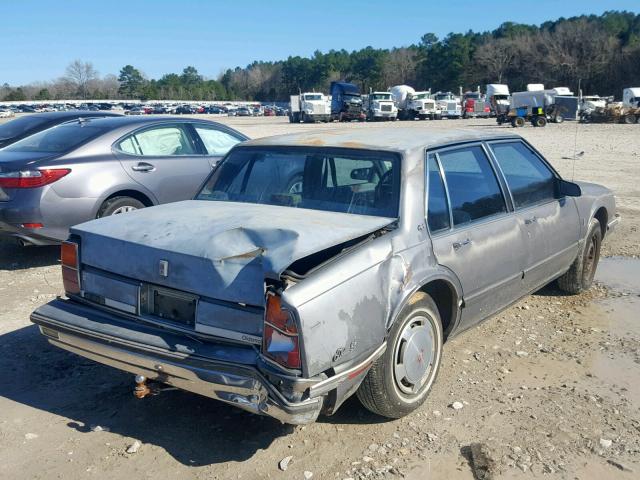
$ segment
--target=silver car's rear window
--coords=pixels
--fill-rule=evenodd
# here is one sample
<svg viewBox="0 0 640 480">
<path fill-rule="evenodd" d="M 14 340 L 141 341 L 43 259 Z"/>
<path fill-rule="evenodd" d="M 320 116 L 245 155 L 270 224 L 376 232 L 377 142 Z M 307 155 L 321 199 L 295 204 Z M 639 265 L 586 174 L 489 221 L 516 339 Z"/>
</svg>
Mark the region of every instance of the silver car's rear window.
<svg viewBox="0 0 640 480">
<path fill-rule="evenodd" d="M 95 138 L 105 132 L 107 128 L 103 126 L 96 126 L 89 121 L 73 121 L 75 122 L 60 125 L 44 130 L 21 140 L 5 148 L 4 151 L 25 152 L 37 152 L 60 153 L 69 151 L 91 139 Z"/>
<path fill-rule="evenodd" d="M 400 181 L 400 156 L 392 153 L 349 149 L 291 148 L 258 149 L 254 148 L 239 148 L 232 151 L 207 181 L 197 198 L 201 200 L 224 201 L 264 204 L 394 218 L 398 216 Z"/>
</svg>

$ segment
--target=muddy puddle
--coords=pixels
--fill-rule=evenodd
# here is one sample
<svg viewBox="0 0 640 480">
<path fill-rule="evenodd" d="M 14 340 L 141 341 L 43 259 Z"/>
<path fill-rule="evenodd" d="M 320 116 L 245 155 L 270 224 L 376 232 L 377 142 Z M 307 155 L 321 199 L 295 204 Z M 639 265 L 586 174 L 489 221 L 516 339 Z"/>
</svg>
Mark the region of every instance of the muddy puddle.
<svg viewBox="0 0 640 480">
<path fill-rule="evenodd" d="M 625 293 L 631 293 L 640 294 L 640 259 L 627 257 L 607 257 L 601 259 L 597 269 L 596 280 L 604 284 L 611 289 Z"/>
<path fill-rule="evenodd" d="M 637 341 L 640 336 L 640 259 L 624 257 L 608 257 L 601 260 L 596 275 L 596 280 L 609 288 L 612 295 L 595 303 L 595 314 L 600 316 L 603 336 L 600 347 L 593 357 L 591 366 L 593 375 L 603 380 L 610 388 L 610 393 L 614 392 L 634 406 L 640 406 L 640 346 Z"/>
</svg>

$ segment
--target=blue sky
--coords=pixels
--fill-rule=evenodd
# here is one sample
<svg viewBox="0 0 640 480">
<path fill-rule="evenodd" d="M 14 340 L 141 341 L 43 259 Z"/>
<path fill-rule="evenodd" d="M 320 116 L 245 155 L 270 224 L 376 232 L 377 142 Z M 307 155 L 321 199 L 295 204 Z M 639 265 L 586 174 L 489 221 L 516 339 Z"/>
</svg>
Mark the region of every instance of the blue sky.
<svg viewBox="0 0 640 480">
<path fill-rule="evenodd" d="M 0 0 L 0 83 L 20 84 L 52 79 L 62 75 L 67 64 L 76 58 L 93 62 L 100 74 L 116 73 L 126 64 L 134 65 L 153 78 L 171 72 L 180 72 L 184 66 L 193 65 L 204 75 L 215 78 L 225 68 L 245 65 L 254 60 L 279 60 L 291 55 L 309 56 L 315 50 L 341 49 L 354 50 L 370 45 L 377 48 L 407 45 L 418 42 L 423 33 L 430 32 L 443 36 L 451 32 L 492 30 L 505 21 L 536 24 L 552 19 L 590 13 L 600 14 L 606 10 L 640 11 L 640 0 L 522 0 L 518 2 L 501 0 L 390 1 L 366 0 L 243 0 L 227 1 L 181 0 L 81 0 Z"/>
</svg>

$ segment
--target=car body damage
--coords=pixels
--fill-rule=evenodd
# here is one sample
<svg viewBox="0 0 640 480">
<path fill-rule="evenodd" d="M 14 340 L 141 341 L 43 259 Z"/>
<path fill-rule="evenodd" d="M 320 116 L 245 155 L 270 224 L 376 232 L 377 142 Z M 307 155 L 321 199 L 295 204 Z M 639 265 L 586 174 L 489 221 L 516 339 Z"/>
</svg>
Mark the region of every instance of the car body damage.
<svg viewBox="0 0 640 480">
<path fill-rule="evenodd" d="M 466 329 L 573 268 L 589 239 L 597 220 L 604 236 L 618 222 L 612 193 L 602 187 L 564 182 L 520 136 L 447 131 L 416 139 L 414 131 L 374 129 L 363 131 L 307 133 L 250 141 L 234 148 L 207 180 L 195 200 L 159 206 L 77 225 L 63 248 L 63 272 L 67 296 L 35 311 L 31 318 L 54 345 L 141 376 L 141 392 L 147 379 L 162 382 L 290 423 L 313 422 L 321 412 L 332 414 L 354 392 L 369 410 L 391 417 L 405 415 L 423 402 L 437 371 L 444 339 Z M 535 163 L 549 181 L 549 198 L 520 210 L 517 201 L 538 198 L 540 187 L 521 189 L 523 178 L 517 177 L 512 191 L 498 161 L 500 149 L 510 148 L 510 157 Z M 496 175 L 495 192 L 474 203 L 473 196 L 488 184 L 480 175 Z M 443 177 L 448 181 L 437 210 L 429 196 Z"/>
<path fill-rule="evenodd" d="M 224 301 L 264 306 L 264 279 L 280 280 L 281 273 L 296 261 L 374 232 L 391 223 L 394 219 L 366 216 L 342 215 L 330 212 L 312 211 L 300 211 L 277 206 L 220 202 L 213 208 L 210 202 L 194 200 L 169 204 L 133 212 L 127 216 L 112 216 L 100 222 L 90 222 L 73 227 L 72 233 L 81 239 L 83 263 L 98 269 L 117 272 L 125 277 L 148 281 Z M 157 266 L 162 259 L 169 262 L 168 276 L 161 276 Z"/>
</svg>

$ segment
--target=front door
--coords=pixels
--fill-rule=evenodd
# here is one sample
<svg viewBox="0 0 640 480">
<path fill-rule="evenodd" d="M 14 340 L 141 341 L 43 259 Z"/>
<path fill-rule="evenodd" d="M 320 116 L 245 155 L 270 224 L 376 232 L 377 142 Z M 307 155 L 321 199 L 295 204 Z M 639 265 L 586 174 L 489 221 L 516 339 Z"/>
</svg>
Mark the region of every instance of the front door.
<svg viewBox="0 0 640 480">
<path fill-rule="evenodd" d="M 158 203 L 166 203 L 193 198 L 211 170 L 209 159 L 198 151 L 195 141 L 186 125 L 177 123 L 157 125 L 135 132 L 126 137 L 116 145 L 116 154 L 127 174 L 135 181 L 142 185 L 155 196 Z"/>
<path fill-rule="evenodd" d="M 508 305 L 521 296 L 523 291 L 522 275 L 523 267 L 522 257 L 517 247 L 521 240 L 521 231 L 513 214 L 508 212 L 505 196 L 483 147 L 478 144 L 441 150 L 429 154 L 427 160 L 428 182 L 427 219 L 435 255 L 439 264 L 451 270 L 458 278 L 462 286 L 464 305 L 462 312 L 463 328 L 467 328 Z"/>
<path fill-rule="evenodd" d="M 577 255 L 580 226 L 576 204 L 572 198 L 558 198 L 557 175 L 527 144 L 519 140 L 490 142 L 489 146 L 507 183 L 520 227 L 525 235 L 527 248 L 522 251 L 527 253 L 524 279 L 528 290 L 534 290 L 544 285 L 567 270 Z"/>
</svg>

